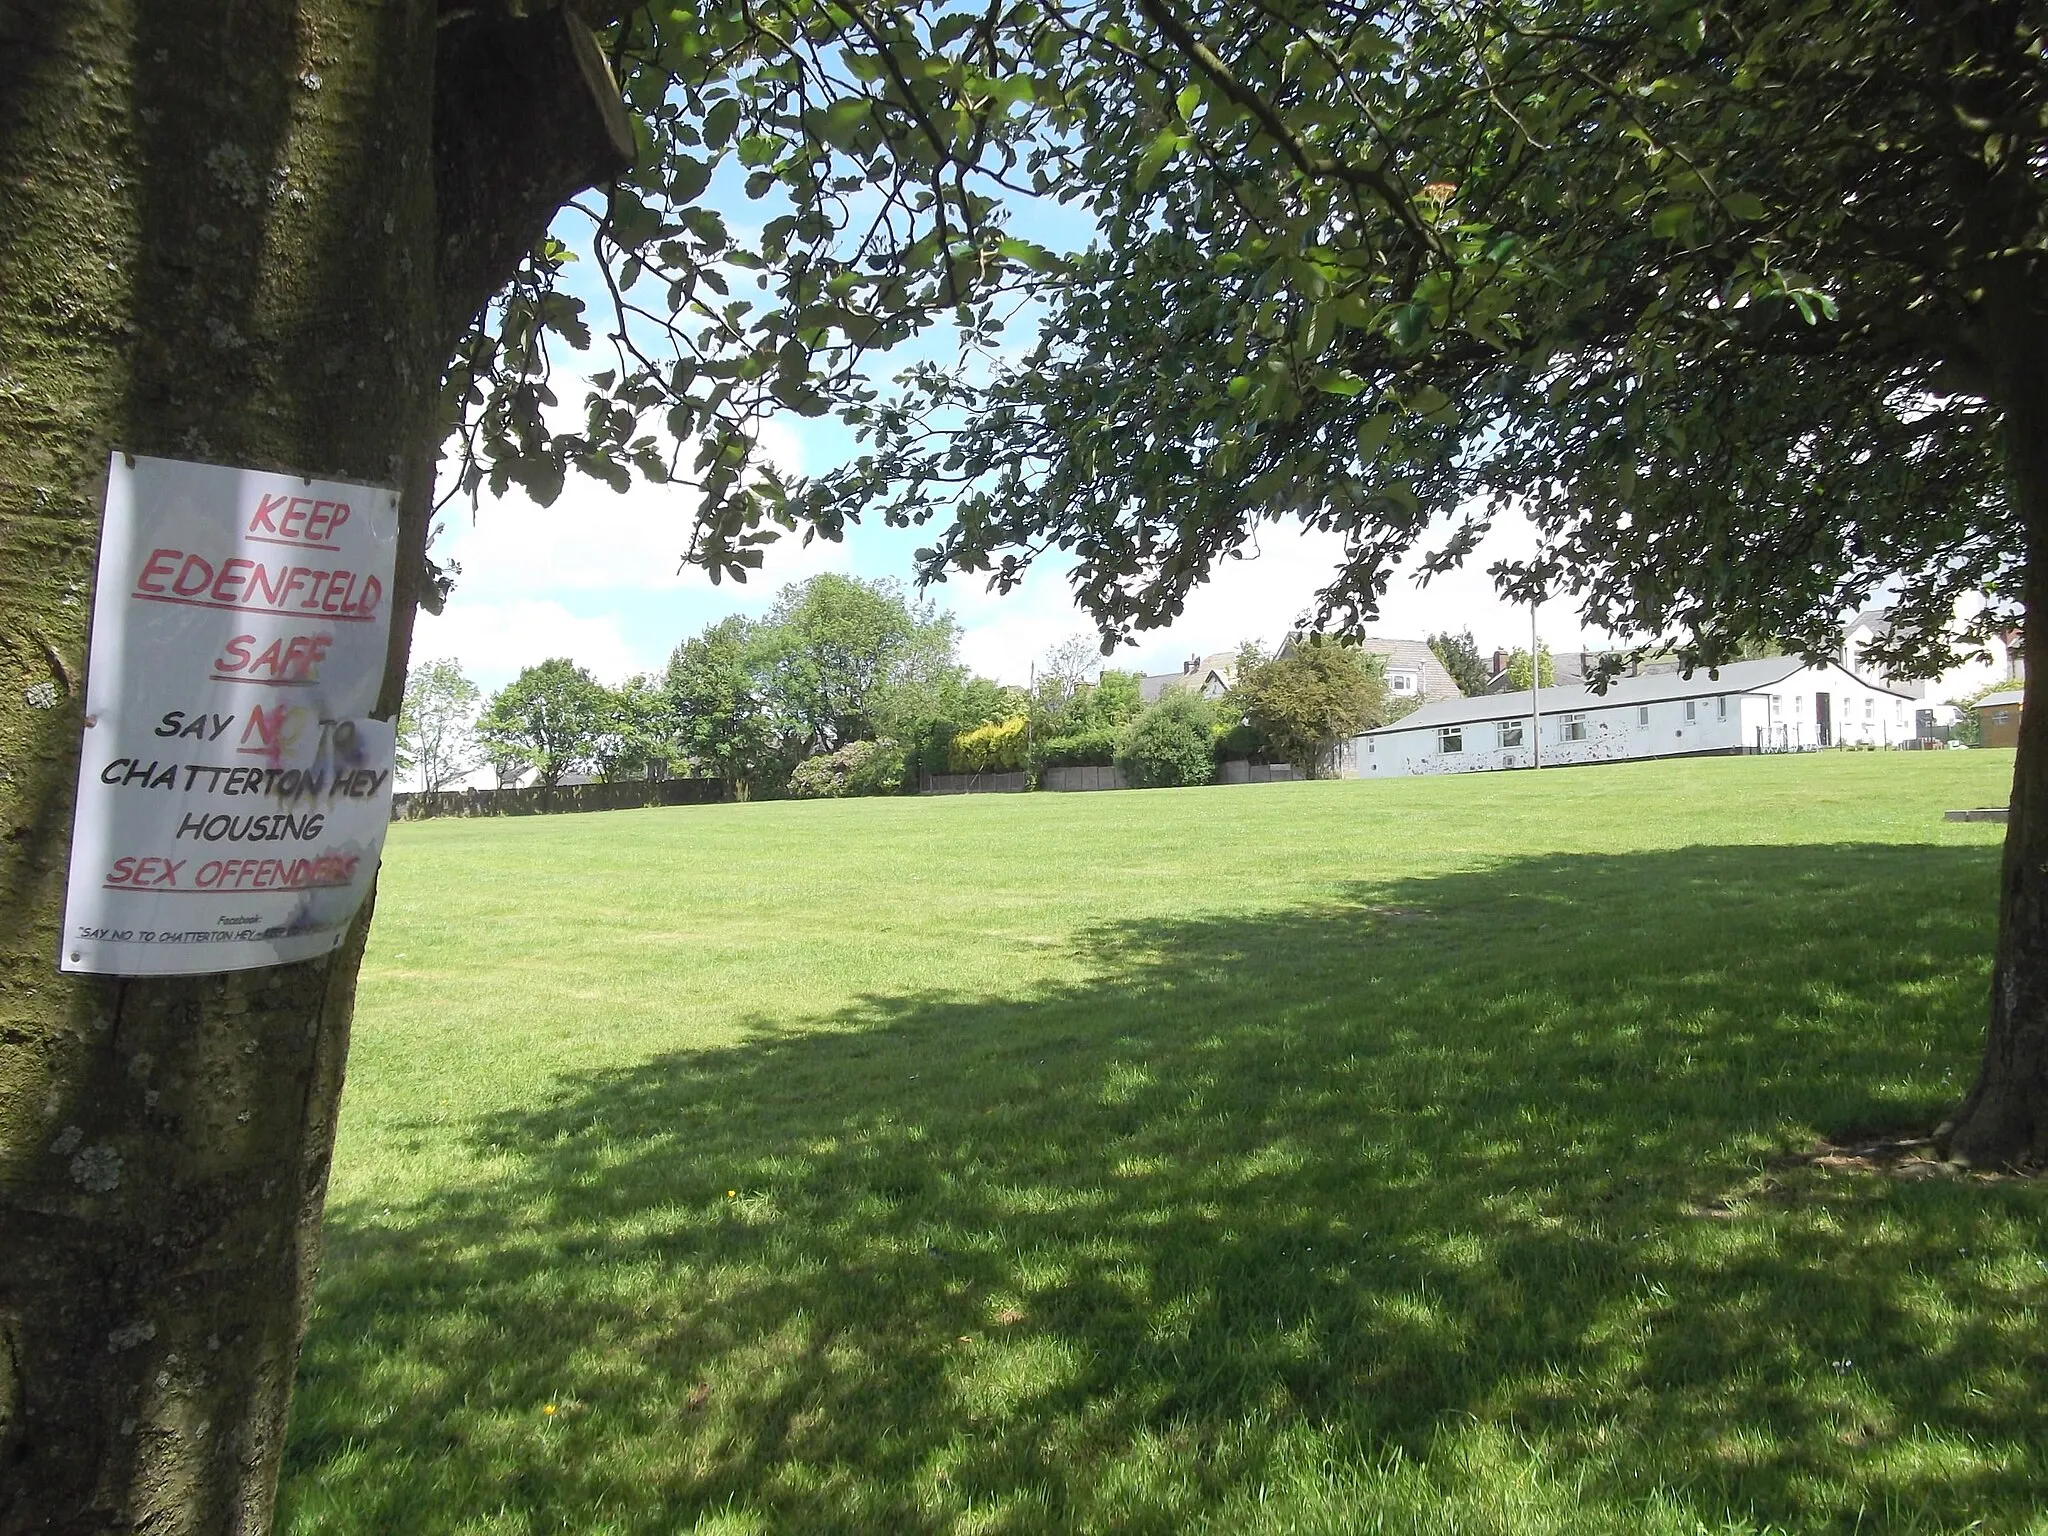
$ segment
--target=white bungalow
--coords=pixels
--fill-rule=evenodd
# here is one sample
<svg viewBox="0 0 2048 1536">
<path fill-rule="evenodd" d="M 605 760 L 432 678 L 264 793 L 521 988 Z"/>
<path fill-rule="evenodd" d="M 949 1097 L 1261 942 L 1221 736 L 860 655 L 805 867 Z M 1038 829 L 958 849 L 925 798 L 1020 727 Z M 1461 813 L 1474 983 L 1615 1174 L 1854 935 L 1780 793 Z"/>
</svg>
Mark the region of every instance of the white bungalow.
<svg viewBox="0 0 2048 1536">
<path fill-rule="evenodd" d="M 1832 661 L 1813 665 L 1795 656 L 1725 664 L 1717 671 L 1617 678 L 1602 695 L 1580 685 L 1539 689 L 1542 766 L 1647 758 L 1812 750 L 1833 745 L 1888 746 L 1914 737 L 1913 700 L 1902 691 L 1854 674 Z M 1531 767 L 1530 695 L 1490 694 L 1426 704 L 1392 724 L 1363 734 L 1355 742 L 1356 773 L 1361 777 L 1389 777 Z"/>
</svg>

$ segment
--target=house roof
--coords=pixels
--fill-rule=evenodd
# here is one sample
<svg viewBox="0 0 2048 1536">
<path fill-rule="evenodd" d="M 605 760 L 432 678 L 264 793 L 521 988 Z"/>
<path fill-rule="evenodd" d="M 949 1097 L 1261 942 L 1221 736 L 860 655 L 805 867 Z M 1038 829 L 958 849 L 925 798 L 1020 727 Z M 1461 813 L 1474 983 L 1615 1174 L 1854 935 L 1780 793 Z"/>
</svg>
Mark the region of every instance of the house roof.
<svg viewBox="0 0 2048 1536">
<path fill-rule="evenodd" d="M 1212 676 L 1226 689 L 1234 679 L 1237 660 L 1237 651 L 1214 652 L 1191 660 L 1193 664 L 1175 672 L 1145 675 L 1140 682 L 1140 700 L 1146 703 L 1154 702 L 1171 688 L 1187 688 L 1198 692 L 1204 689 Z"/>
<path fill-rule="evenodd" d="M 1461 691 L 1455 679 L 1425 642 L 1416 640 L 1367 636 L 1357 642 L 1364 652 L 1382 657 L 1387 671 L 1403 670 L 1419 673 L 1422 696 L 1432 699 L 1461 697 Z"/>
<path fill-rule="evenodd" d="M 2004 706 L 2023 704 L 2024 688 L 2013 688 L 1988 694 L 1977 699 L 1971 707 L 1980 708 L 1987 706 Z"/>
<path fill-rule="evenodd" d="M 1551 657 L 1555 686 L 1581 686 L 1586 678 L 1605 657 L 1615 653 L 1596 650 L 1573 650 L 1553 653 Z M 1677 673 L 1682 669 L 1676 659 L 1666 656 L 1656 656 L 1646 660 L 1638 660 L 1631 663 L 1630 677 L 1644 677 Z M 1511 683 L 1507 669 L 1503 668 L 1493 674 L 1485 691 L 1490 694 L 1515 692 L 1526 693 L 1526 686 Z"/>
<path fill-rule="evenodd" d="M 1799 656 L 1726 663 L 1715 672 L 1702 669 L 1689 678 L 1673 673 L 1617 678 L 1602 695 L 1582 686 L 1555 686 L 1538 690 L 1537 704 L 1543 714 L 1754 692 L 1782 682 L 1811 665 Z M 1391 724 L 1363 734 L 1379 735 L 1405 730 L 1526 717 L 1528 692 L 1520 691 L 1428 703 Z M 1839 671 L 1849 682 L 1903 698 L 1908 696 L 1897 689 L 1853 675 L 1831 661 L 1812 665 Z"/>
</svg>

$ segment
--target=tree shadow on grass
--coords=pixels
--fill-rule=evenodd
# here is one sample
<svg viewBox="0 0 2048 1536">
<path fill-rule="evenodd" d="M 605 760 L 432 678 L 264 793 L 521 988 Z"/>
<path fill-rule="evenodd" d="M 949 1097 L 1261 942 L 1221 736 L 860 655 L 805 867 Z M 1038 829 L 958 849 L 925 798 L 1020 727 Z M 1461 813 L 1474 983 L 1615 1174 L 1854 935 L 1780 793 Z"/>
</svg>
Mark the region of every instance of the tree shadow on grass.
<svg viewBox="0 0 2048 1536">
<path fill-rule="evenodd" d="M 2040 1187 L 1772 1171 L 1772 1155 L 1817 1133 L 1930 1125 L 1965 1082 L 1979 1045 L 1995 856 L 1990 850 L 1843 846 L 1541 857 L 1456 875 L 1360 887 L 1332 904 L 1249 917 L 1129 924 L 1087 934 L 1093 980 L 1026 1001 L 874 997 L 827 1028 L 561 1081 L 533 1108 L 482 1125 L 505 1176 L 380 1218 L 339 1211 L 295 1415 L 284 1530 L 834 1530 L 1541 1529 L 1883 1529 L 2020 1528 L 2048 1492 L 2048 1294 Z"/>
</svg>

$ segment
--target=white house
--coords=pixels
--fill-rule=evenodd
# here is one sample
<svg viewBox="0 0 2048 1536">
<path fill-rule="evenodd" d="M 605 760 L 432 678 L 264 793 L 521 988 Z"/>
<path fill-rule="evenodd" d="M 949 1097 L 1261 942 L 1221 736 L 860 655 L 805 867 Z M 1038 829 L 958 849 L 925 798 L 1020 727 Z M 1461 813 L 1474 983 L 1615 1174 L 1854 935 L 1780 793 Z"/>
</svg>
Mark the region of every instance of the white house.
<svg viewBox="0 0 2048 1536">
<path fill-rule="evenodd" d="M 1880 607 L 1858 613 L 1844 626 L 1843 662 L 1850 670 L 1920 701 L 1919 710 L 1929 714 L 1930 723 L 1951 724 L 1958 713 L 1953 702 L 1974 695 L 1997 683 L 2023 683 L 2025 670 L 2021 637 L 2017 630 L 1996 630 L 1982 641 L 1983 655 L 1971 657 L 1932 679 L 1906 679 L 1894 676 L 1866 654 L 1871 645 L 1891 635 L 1891 609 Z M 1961 600 L 1955 610 L 1958 633 L 1974 615 Z"/>
<path fill-rule="evenodd" d="M 1855 675 L 1833 661 L 1815 665 L 1793 656 L 1724 664 L 1717 673 L 1663 674 L 1618 678 L 1600 695 L 1580 685 L 1538 690 L 1543 766 L 1658 757 L 1800 751 L 1835 745 L 1885 746 L 1913 738 L 1913 700 L 1900 690 Z M 1391 777 L 1529 767 L 1533 756 L 1529 693 L 1454 698 L 1424 705 L 1393 724 L 1360 735 L 1355 743 L 1355 772 L 1361 777 Z"/>
</svg>

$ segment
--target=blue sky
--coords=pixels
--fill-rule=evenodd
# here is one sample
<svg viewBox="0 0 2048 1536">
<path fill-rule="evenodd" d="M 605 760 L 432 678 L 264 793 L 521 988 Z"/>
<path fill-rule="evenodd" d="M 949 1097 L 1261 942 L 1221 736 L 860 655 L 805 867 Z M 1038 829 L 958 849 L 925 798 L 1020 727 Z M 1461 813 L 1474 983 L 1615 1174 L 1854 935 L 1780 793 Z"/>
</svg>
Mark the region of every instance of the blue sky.
<svg viewBox="0 0 2048 1536">
<path fill-rule="evenodd" d="M 931 538 L 931 531 L 858 525 L 841 544 L 781 542 L 770 548 L 765 569 L 744 585 L 714 586 L 701 570 L 681 566 L 692 511 L 688 492 L 641 485 L 624 495 L 574 477 L 552 508 L 541 509 L 520 494 L 451 503 L 434 553 L 463 567 L 444 615 L 419 617 L 414 662 L 453 656 L 487 692 L 509 682 L 524 666 L 566 655 L 608 682 L 661 667 L 677 642 L 731 613 L 763 614 L 781 585 L 827 571 L 910 581 L 912 551 Z M 1288 525 L 1263 529 L 1255 556 L 1227 564 L 1171 628 L 1145 634 L 1113 664 L 1150 671 L 1172 670 L 1186 655 L 1231 649 L 1247 638 L 1275 644 L 1292 628 L 1339 562 L 1338 541 Z M 956 579 L 929 592 L 962 625 L 962 657 L 976 672 L 1022 683 L 1033 660 L 1090 625 L 1073 603 L 1062 562 L 1047 560 L 1019 591 L 997 598 L 976 579 Z M 1483 569 L 1497 558 L 1526 555 L 1532 543 L 1525 527 L 1498 528 L 1465 569 L 1420 588 L 1397 575 L 1376 633 L 1419 639 L 1434 631 L 1470 628 L 1482 649 L 1528 643 L 1529 612 L 1499 602 Z M 787 473 L 817 473 L 843 461 L 854 449 L 850 435 L 835 421 L 786 418 L 770 425 L 761 445 Z M 1542 640 L 1560 650 L 1603 640 L 1559 603 L 1541 614 Z M 708 194 L 738 233 L 772 213 L 721 177 Z M 1078 245 L 1088 228 L 1072 210 L 1033 210 L 1031 233 L 1045 241 Z M 580 408 L 581 388 L 571 371 L 601 368 L 608 360 L 597 351 L 558 359 L 557 391 L 566 406 Z M 557 233 L 574 243 L 580 236 L 579 220 L 565 214 Z"/>
</svg>

